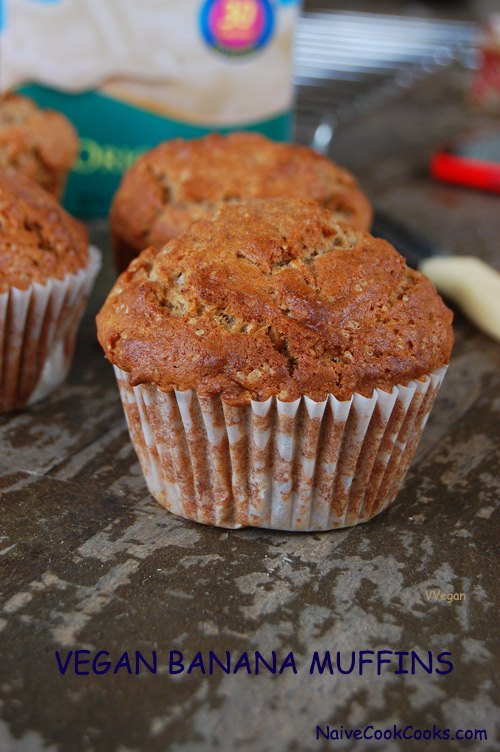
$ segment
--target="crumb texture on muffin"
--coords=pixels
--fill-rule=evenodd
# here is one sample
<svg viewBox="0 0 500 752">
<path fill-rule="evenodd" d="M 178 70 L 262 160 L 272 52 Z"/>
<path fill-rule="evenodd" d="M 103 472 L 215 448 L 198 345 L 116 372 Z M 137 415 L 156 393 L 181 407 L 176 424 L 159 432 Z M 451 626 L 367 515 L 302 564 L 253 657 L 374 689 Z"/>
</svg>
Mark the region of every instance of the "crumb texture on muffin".
<svg viewBox="0 0 500 752">
<path fill-rule="evenodd" d="M 222 203 L 212 216 L 199 221 L 186 233 L 170 241 L 162 250 L 146 249 L 119 278 L 98 317 L 99 339 L 109 360 L 131 376 L 132 383 L 153 383 L 165 391 L 195 389 L 201 394 L 220 393 L 231 405 L 246 404 L 251 398 L 261 401 L 273 395 L 288 402 L 304 394 L 319 402 L 332 392 L 338 399 L 349 399 L 355 390 L 369 397 L 376 386 L 386 390 L 427 374 L 448 362 L 453 341 L 452 316 L 426 276 L 408 267 L 403 259 L 387 242 L 335 222 L 330 213 L 311 201 L 298 199 L 252 200 L 236 203 Z"/>
<path fill-rule="evenodd" d="M 213 210 L 217 202 L 250 198 L 273 198 L 282 196 L 313 199 L 334 213 L 335 217 L 359 229 L 368 230 L 372 219 L 372 207 L 350 173 L 305 146 L 274 142 L 257 133 L 237 132 L 225 136 L 214 134 L 189 141 L 177 139 L 163 143 L 143 155 L 125 175 L 113 202 L 110 219 L 115 242 L 118 264 L 122 270 L 132 258 L 149 245 L 161 246 L 170 239 L 187 230 L 191 224 Z"/>
<path fill-rule="evenodd" d="M 88 264 L 88 236 L 84 225 L 72 217 L 60 206 L 55 198 L 37 184 L 21 175 L 10 175 L 0 174 L 0 293 L 4 292 L 11 286 L 25 290 L 33 281 L 43 284 L 50 278 L 62 279 L 68 273 L 74 273 Z"/>
<path fill-rule="evenodd" d="M 7 93 L 0 97 L 0 171 L 10 174 L 20 173 L 34 180 L 50 192 L 59 197 L 65 184 L 66 175 L 75 161 L 78 151 L 78 136 L 72 124 L 63 114 L 52 110 L 42 110 L 29 98 L 15 94 Z"/>
</svg>

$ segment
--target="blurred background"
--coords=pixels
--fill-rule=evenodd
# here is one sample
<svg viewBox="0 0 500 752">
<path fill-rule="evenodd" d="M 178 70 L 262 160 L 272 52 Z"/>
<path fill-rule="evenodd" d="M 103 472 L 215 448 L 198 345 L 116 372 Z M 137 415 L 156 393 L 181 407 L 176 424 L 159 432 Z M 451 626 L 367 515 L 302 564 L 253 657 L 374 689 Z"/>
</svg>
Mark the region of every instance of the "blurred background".
<svg viewBox="0 0 500 752">
<path fill-rule="evenodd" d="M 500 266 L 497 238 L 500 231 L 497 194 L 438 181 L 429 173 L 432 156 L 450 143 L 470 134 L 495 133 L 500 121 L 500 44 L 497 1 L 489 0 L 446 0 L 423 2 L 380 0 L 358 0 L 348 3 L 305 0 L 297 27 L 294 55 L 294 76 L 296 87 L 295 139 L 319 149 L 355 173 L 376 208 L 430 239 L 436 249 L 459 254 L 475 253 L 496 267 Z M 494 159 L 499 159 L 498 139 Z"/>
<path fill-rule="evenodd" d="M 464 90 L 468 82 L 467 73 L 476 69 L 480 62 L 478 44 L 481 25 L 499 5 L 491 0 L 444 0 L 423 3 L 385 0 L 359 0 L 349 3 L 305 0 L 295 39 L 294 76 L 297 87 L 297 108 L 300 114 L 296 134 L 299 141 L 307 142 L 311 139 L 320 113 L 331 115 L 324 120 L 335 131 L 354 116 L 365 111 L 445 67 L 454 64 L 464 71 Z"/>
</svg>

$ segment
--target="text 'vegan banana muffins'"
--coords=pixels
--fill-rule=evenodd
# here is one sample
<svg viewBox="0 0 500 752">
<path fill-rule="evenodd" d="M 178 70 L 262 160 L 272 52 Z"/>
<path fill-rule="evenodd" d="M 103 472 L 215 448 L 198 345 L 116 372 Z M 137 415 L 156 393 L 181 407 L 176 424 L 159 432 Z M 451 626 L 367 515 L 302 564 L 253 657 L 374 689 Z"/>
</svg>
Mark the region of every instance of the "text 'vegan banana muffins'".
<svg viewBox="0 0 500 752">
<path fill-rule="evenodd" d="M 11 174 L 21 174 L 33 180 L 57 197 L 61 197 L 66 181 L 67 175 L 75 160 L 78 152 L 78 136 L 72 124 L 63 114 L 52 110 L 42 110 L 29 98 L 15 94 L 7 93 L 0 97 L 0 172 Z"/>
<path fill-rule="evenodd" d="M 98 317 L 98 336 L 108 359 L 114 364 L 131 435 L 151 493 L 169 510 L 197 521 L 227 527 L 254 526 L 294 530 L 323 530 L 368 520 L 392 502 L 401 484 L 446 369 L 453 343 L 452 316 L 426 276 L 412 269 L 386 241 L 335 223 L 330 212 L 307 200 L 274 199 L 221 204 L 211 217 L 200 221 L 159 250 L 150 247 L 118 279 Z"/>
<path fill-rule="evenodd" d="M 273 142 L 258 133 L 238 132 L 224 136 L 215 134 L 189 141 L 177 139 L 163 143 L 143 155 L 125 174 L 113 201 L 110 217 L 117 269 L 122 272 L 131 260 L 149 245 L 160 247 L 174 237 L 188 229 L 192 223 L 212 211 L 217 202 L 253 198 L 274 198 L 279 197 L 310 198 L 331 211 L 335 217 L 359 229 L 368 230 L 372 220 L 371 205 L 349 172 L 305 146 Z"/>
<path fill-rule="evenodd" d="M 92 285 L 100 266 L 100 253 L 95 249 L 89 248 L 87 233 L 84 226 L 65 212 L 54 197 L 24 175 L 0 175 L 0 413 L 16 409 L 43 397 L 64 379 L 69 368 L 78 326 Z"/>
</svg>

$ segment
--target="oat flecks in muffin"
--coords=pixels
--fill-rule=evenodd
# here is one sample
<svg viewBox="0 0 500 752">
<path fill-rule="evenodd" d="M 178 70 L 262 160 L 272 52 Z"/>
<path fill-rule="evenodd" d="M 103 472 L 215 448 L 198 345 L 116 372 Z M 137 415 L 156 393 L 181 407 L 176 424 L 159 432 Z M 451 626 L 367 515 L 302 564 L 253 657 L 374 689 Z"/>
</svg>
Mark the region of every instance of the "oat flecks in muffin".
<svg viewBox="0 0 500 752">
<path fill-rule="evenodd" d="M 88 264 L 88 236 L 84 225 L 69 215 L 58 203 L 54 197 L 34 182 L 20 175 L 0 175 L 0 293 L 4 292 L 11 286 L 24 290 L 33 282 L 44 284 L 51 278 L 62 279 L 68 273 L 74 273 Z"/>
<path fill-rule="evenodd" d="M 10 174 L 22 174 L 34 180 L 56 196 L 60 198 L 66 179 L 66 175 L 75 161 L 78 151 L 78 137 L 76 131 L 68 119 L 61 113 L 51 110 L 42 110 L 29 98 L 15 94 L 7 93 L 0 97 L 0 171 Z"/>
<path fill-rule="evenodd" d="M 152 247 L 144 251 L 119 278 L 98 317 L 99 338 L 109 360 L 130 375 L 134 384 L 152 382 L 164 390 L 194 388 L 201 394 L 220 393 L 230 404 L 244 404 L 252 398 L 263 401 L 273 394 L 288 402 L 304 395 L 320 401 L 330 392 L 340 399 L 349 399 L 355 391 L 370 395 L 375 387 L 386 389 L 429 373 L 448 362 L 453 340 L 450 313 L 426 276 L 407 267 L 403 258 L 385 241 L 336 223 L 330 213 L 311 201 L 296 199 L 278 199 L 271 201 L 249 200 L 236 204 L 221 204 L 212 218 L 199 221 L 188 232 L 171 241 L 159 252 Z"/>
<path fill-rule="evenodd" d="M 125 175 L 113 202 L 110 216 L 118 267 L 122 271 L 133 257 L 150 244 L 159 247 L 172 238 L 188 229 L 192 223 L 213 210 L 217 202 L 251 198 L 295 197 L 313 199 L 334 213 L 335 218 L 363 230 L 369 229 L 372 218 L 372 209 L 366 197 L 359 188 L 355 179 L 349 172 L 304 146 L 274 142 L 257 133 L 240 132 L 227 135 L 213 134 L 189 141 L 177 139 L 163 143 L 143 155 Z"/>
</svg>

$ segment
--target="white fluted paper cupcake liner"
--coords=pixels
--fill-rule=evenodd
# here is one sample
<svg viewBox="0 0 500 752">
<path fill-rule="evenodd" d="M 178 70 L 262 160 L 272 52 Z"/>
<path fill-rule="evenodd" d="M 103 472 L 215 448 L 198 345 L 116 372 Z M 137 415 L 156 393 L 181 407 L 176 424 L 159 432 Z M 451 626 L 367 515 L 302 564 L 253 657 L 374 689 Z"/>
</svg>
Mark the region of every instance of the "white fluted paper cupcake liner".
<svg viewBox="0 0 500 752">
<path fill-rule="evenodd" d="M 43 285 L 35 282 L 26 291 L 12 287 L 0 296 L 0 413 L 17 409 L 43 398 L 65 379 L 70 366 L 79 324 L 94 282 L 101 265 L 101 252 L 92 245 L 89 249 L 89 261 L 86 267 L 73 274 L 67 274 L 62 280 L 52 279 Z"/>
<path fill-rule="evenodd" d="M 151 384 L 131 386 L 127 374 L 114 367 L 130 433 L 150 492 L 169 511 L 197 522 L 229 528 L 251 526 L 282 530 L 320 531 L 350 526 L 369 520 L 391 504 L 400 488 L 446 370 L 446 365 L 421 380 L 411 381 L 407 386 L 395 386 L 389 394 L 377 388 L 369 399 L 356 392 L 350 401 L 341 402 L 332 395 L 322 402 L 315 402 L 305 396 L 293 402 L 282 402 L 275 398 L 241 407 L 231 407 L 217 395 L 203 396 L 192 390 L 166 393 Z"/>
</svg>

